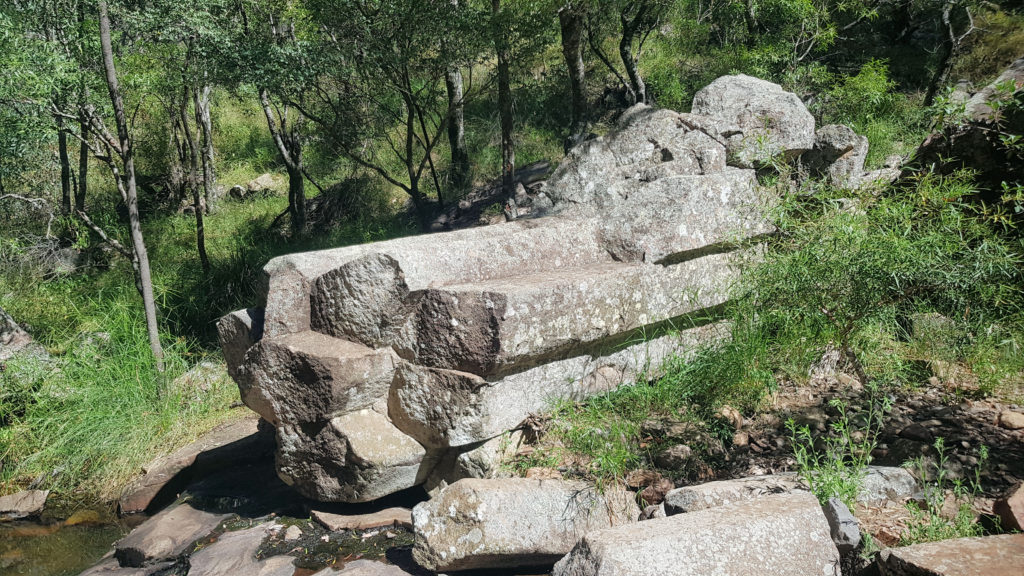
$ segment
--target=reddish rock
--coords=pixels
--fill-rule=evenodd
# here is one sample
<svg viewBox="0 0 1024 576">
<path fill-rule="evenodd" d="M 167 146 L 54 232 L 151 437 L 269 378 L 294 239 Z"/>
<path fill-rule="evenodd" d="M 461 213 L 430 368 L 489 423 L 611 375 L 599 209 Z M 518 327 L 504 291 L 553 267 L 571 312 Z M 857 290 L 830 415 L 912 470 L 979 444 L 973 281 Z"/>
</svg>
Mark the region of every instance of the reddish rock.
<svg viewBox="0 0 1024 576">
<path fill-rule="evenodd" d="M 394 507 L 367 514 L 351 515 L 341 515 L 315 510 L 311 512 L 311 517 L 325 527 L 332 531 L 353 530 L 365 530 L 382 527 L 401 526 L 412 528 L 412 513 L 409 508 Z"/>
<path fill-rule="evenodd" d="M 963 538 L 888 549 L 879 553 L 879 565 L 882 576 L 1020 576 L 1024 554 L 1024 533 L 994 536 Z"/>
<path fill-rule="evenodd" d="M 1005 530 L 1024 530 L 1024 483 L 1019 483 L 994 502 L 993 511 L 1001 519 L 1001 527 Z"/>
</svg>

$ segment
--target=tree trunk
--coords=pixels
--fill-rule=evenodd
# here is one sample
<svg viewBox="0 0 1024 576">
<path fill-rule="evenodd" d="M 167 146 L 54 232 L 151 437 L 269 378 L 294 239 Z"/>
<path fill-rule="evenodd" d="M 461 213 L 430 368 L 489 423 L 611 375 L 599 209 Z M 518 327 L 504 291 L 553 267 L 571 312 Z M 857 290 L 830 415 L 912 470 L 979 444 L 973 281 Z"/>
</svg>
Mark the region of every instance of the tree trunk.
<svg viewBox="0 0 1024 576">
<path fill-rule="evenodd" d="M 630 84 L 629 91 L 630 98 L 633 104 L 647 102 L 646 86 L 639 72 L 632 47 L 638 28 L 644 17 L 645 7 L 641 6 L 634 18 L 629 19 L 624 11 L 621 15 L 622 35 L 619 45 L 619 53 Z"/>
<path fill-rule="evenodd" d="M 962 40 L 970 31 L 959 37 L 956 34 L 952 24 L 951 15 L 954 6 L 953 2 L 946 2 L 943 7 L 941 19 L 946 33 L 946 37 L 939 49 L 940 56 L 938 66 L 929 84 L 924 102 L 924 106 L 931 106 L 939 91 L 946 85 Z"/>
<path fill-rule="evenodd" d="M 514 202 L 515 166 L 515 151 L 512 137 L 513 127 L 513 107 L 510 76 L 509 49 L 506 36 L 501 25 L 501 0 L 492 0 L 492 14 L 495 24 L 493 30 L 497 56 L 498 100 L 499 116 L 501 128 L 502 176 L 502 184 L 503 190 L 510 202 Z"/>
<path fill-rule="evenodd" d="M 61 173 L 60 177 L 61 187 L 61 212 L 66 215 L 71 214 L 72 208 L 72 193 L 71 168 L 68 150 L 68 140 L 63 118 L 58 117 L 56 121 L 58 134 L 58 154 Z"/>
<path fill-rule="evenodd" d="M 75 194 L 74 203 L 77 210 L 85 211 L 85 203 L 87 194 L 88 186 L 87 182 L 89 169 L 89 148 L 84 142 L 90 138 L 88 122 L 83 115 L 79 126 L 80 136 L 83 141 L 80 145 L 79 150 L 78 184 Z M 87 99 L 87 92 L 82 98 L 83 106 Z"/>
<path fill-rule="evenodd" d="M 447 71 L 445 78 L 448 99 L 449 113 L 449 120 L 447 128 L 448 139 L 451 151 L 451 177 L 454 187 L 461 189 L 469 184 L 470 168 L 469 153 L 465 143 L 463 77 L 460 71 L 456 66 Z"/>
<path fill-rule="evenodd" d="M 123 176 L 115 174 L 115 178 L 121 178 L 129 216 L 130 236 L 138 268 L 138 278 L 143 301 L 150 347 L 155 359 L 158 372 L 163 372 L 163 351 L 160 343 L 150 266 L 141 227 L 138 205 L 133 149 L 113 58 L 109 16 L 106 0 L 98 0 L 101 49 L 106 81 L 116 120 L 119 144 L 119 155 L 122 160 L 124 172 Z"/>
<path fill-rule="evenodd" d="M 215 157 L 212 136 L 212 124 L 210 104 L 211 87 L 207 85 L 195 92 L 194 102 L 197 124 L 201 132 L 201 149 L 205 213 L 209 213 L 215 200 L 216 190 Z"/>
<path fill-rule="evenodd" d="M 210 264 L 205 246 L 205 234 L 203 216 L 205 209 L 205 203 L 199 189 L 199 168 L 200 160 L 199 147 L 196 142 L 188 119 L 187 110 L 190 92 L 195 102 L 197 98 L 196 92 L 186 85 L 181 98 L 180 119 L 188 150 L 188 161 L 186 175 L 187 186 L 191 194 L 196 222 L 196 231 L 197 249 L 200 259 L 203 272 L 209 272 Z M 198 119 L 199 114 L 197 110 L 196 115 Z"/>
<path fill-rule="evenodd" d="M 583 38 L 584 18 L 579 7 L 572 4 L 568 4 L 559 10 L 562 50 L 568 71 L 571 100 L 571 120 L 569 137 L 566 142 L 566 151 L 583 139 L 587 115 L 587 103 L 584 90 L 585 84 L 585 66 L 583 56 Z"/>
<path fill-rule="evenodd" d="M 289 177 L 289 211 L 293 233 L 296 237 L 304 234 L 306 222 L 306 211 L 303 176 L 301 130 L 302 117 L 300 113 L 291 127 L 287 126 L 287 106 L 282 114 L 280 127 L 275 119 L 275 114 L 269 98 L 268 91 L 263 87 L 259 91 L 259 96 L 271 135 L 285 164 Z"/>
</svg>

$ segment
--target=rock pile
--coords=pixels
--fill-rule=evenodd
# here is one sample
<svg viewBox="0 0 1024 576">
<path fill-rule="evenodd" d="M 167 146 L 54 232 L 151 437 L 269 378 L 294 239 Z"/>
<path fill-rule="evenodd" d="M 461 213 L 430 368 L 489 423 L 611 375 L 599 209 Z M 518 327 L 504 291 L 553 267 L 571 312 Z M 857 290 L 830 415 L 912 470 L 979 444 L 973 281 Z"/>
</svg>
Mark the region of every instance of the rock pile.
<svg viewBox="0 0 1024 576">
<path fill-rule="evenodd" d="M 279 257 L 266 266 L 265 300 L 259 307 L 230 313 L 218 325 L 224 354 L 245 403 L 276 427 L 279 476 L 306 496 L 324 501 L 363 502 L 421 484 L 434 488 L 467 476 L 487 476 L 507 442 L 507 433 L 555 399 L 580 399 L 632 381 L 674 354 L 682 354 L 723 335 L 727 327 L 714 321 L 737 275 L 736 256 L 753 254 L 750 244 L 773 230 L 761 213 L 770 200 L 756 185 L 752 166 L 761 157 L 750 146 L 767 143 L 770 153 L 793 157 L 814 147 L 814 122 L 797 97 L 770 83 L 744 76 L 721 78 L 698 94 L 692 115 L 637 106 L 627 111 L 611 134 L 585 142 L 570 153 L 545 186 L 551 216 L 459 231 Z"/>
</svg>

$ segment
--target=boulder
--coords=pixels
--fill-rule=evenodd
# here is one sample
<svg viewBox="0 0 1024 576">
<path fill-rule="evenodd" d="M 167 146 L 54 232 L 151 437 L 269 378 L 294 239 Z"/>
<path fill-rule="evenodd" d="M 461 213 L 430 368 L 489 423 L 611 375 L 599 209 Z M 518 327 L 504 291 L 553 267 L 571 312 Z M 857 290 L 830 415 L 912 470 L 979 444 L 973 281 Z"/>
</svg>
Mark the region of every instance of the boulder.
<svg viewBox="0 0 1024 576">
<path fill-rule="evenodd" d="M 250 193 L 260 192 L 265 190 L 272 189 L 274 185 L 274 179 L 272 175 L 268 173 L 265 173 L 260 176 L 248 182 L 246 186 L 247 192 Z"/>
<path fill-rule="evenodd" d="M 837 498 L 830 498 L 823 507 L 823 511 L 829 524 L 831 537 L 840 554 L 846 554 L 853 551 L 859 546 L 861 539 L 858 521 L 843 502 Z"/>
<path fill-rule="evenodd" d="M 863 479 L 857 497 L 857 503 L 868 505 L 878 505 L 890 501 L 901 503 L 906 500 L 918 496 L 920 492 L 920 488 L 916 479 L 907 469 L 899 467 L 869 466 L 866 475 Z"/>
<path fill-rule="evenodd" d="M 669 492 L 665 498 L 665 511 L 669 516 L 703 510 L 747 501 L 775 494 L 781 494 L 807 490 L 795 474 L 777 474 L 711 482 L 678 488 Z"/>
<path fill-rule="evenodd" d="M 1021 569 L 1020 559 L 1024 557 L 1024 533 L 953 539 L 882 550 L 878 556 L 878 564 L 882 576 L 1018 576 Z"/>
<path fill-rule="evenodd" d="M 225 360 L 229 375 L 237 381 L 239 377 L 239 370 L 246 352 L 256 343 L 262 339 L 263 323 L 263 308 L 250 308 L 232 312 L 220 318 L 217 323 L 218 338 Z"/>
<path fill-rule="evenodd" d="M 1003 410 L 999 416 L 999 425 L 1003 428 L 1011 430 L 1017 430 L 1024 429 L 1024 413 L 1008 410 Z"/>
<path fill-rule="evenodd" d="M 433 448 L 463 446 L 488 440 L 516 427 L 531 414 L 542 412 L 558 399 L 580 399 L 632 382 L 651 367 L 656 367 L 678 350 L 694 350 L 700 344 L 715 342 L 727 332 L 727 325 L 715 323 L 640 343 L 609 354 L 577 357 L 551 362 L 491 381 L 467 372 L 431 368 L 400 361 L 389 402 L 389 412 L 396 426 L 426 446 Z"/>
<path fill-rule="evenodd" d="M 859 185 L 864 169 L 864 164 L 868 151 L 868 141 L 866 137 L 856 134 L 849 126 L 830 124 L 821 127 L 817 130 L 813 149 L 804 154 L 802 158 L 812 176 L 823 177 L 829 183 L 837 187 L 854 188 Z"/>
<path fill-rule="evenodd" d="M 1024 88 L 1024 58 L 1020 58 L 1015 61 L 992 82 L 971 96 L 966 105 L 966 114 L 972 119 L 978 121 L 984 121 L 992 119 L 995 111 L 991 105 L 993 100 L 999 97 L 1000 93 L 1004 93 L 1007 87 L 1012 91 Z"/>
<path fill-rule="evenodd" d="M 247 352 L 238 382 L 243 401 L 271 423 L 287 422 L 291 424 L 302 424 L 325 421 L 338 414 L 345 414 L 371 407 L 378 400 L 387 396 L 397 358 L 390 349 L 376 349 L 316 332 L 305 331 L 271 338 L 265 338 Z"/>
<path fill-rule="evenodd" d="M 31 336 L 21 328 L 7 312 L 0 308 L 0 361 L 8 359 L 16 352 L 20 350 L 32 342 Z"/>
<path fill-rule="evenodd" d="M 186 503 L 180 503 L 164 510 L 144 522 L 123 538 L 115 543 L 115 556 L 122 567 L 138 567 L 154 562 L 173 558 L 182 553 L 197 540 L 209 534 L 224 520 L 231 516 L 227 514 L 216 514 L 196 509 Z"/>
<path fill-rule="evenodd" d="M 492 478 L 512 476 L 511 472 L 502 469 L 501 464 L 514 457 L 523 441 L 523 433 L 519 430 L 513 430 L 485 441 L 449 449 L 439 459 L 424 484 L 424 488 L 433 495 L 441 488 L 464 478 Z"/>
<path fill-rule="evenodd" d="M 277 427 L 277 467 L 280 478 L 305 496 L 321 501 L 366 502 L 421 484 L 430 470 L 431 462 L 425 458 L 426 452 L 421 445 L 394 426 L 386 416 L 372 409 L 364 409 L 336 417 L 327 422 L 300 426 L 287 424 Z"/>
<path fill-rule="evenodd" d="M 190 556 L 188 576 L 292 576 L 297 569 L 293 564 L 294 558 L 287 556 L 275 556 L 260 560 L 256 559 L 256 554 L 262 543 L 269 535 L 269 524 L 263 524 L 246 529 L 222 534 L 215 541 Z"/>
<path fill-rule="evenodd" d="M 27 490 L 16 493 L 0 497 L 0 518 L 7 519 L 16 519 L 38 515 L 44 508 L 49 492 L 48 490 Z"/>
<path fill-rule="evenodd" d="M 767 574 L 782 576 L 834 575 L 839 573 L 839 554 L 830 537 L 828 525 L 816 498 L 808 493 L 793 493 L 767 496 L 710 509 L 649 520 L 635 524 L 593 531 L 583 536 L 568 554 L 554 566 L 553 576 L 661 576 L 665 574 L 714 574 L 718 575 Z"/>
<path fill-rule="evenodd" d="M 784 90 L 777 84 L 745 75 L 722 76 L 694 95 L 691 113 L 710 118 L 720 138 L 725 140 L 731 165 L 747 168 L 767 163 L 780 154 L 786 159 L 792 159 L 813 148 L 815 140 L 815 125 L 813 117 L 798 96 Z"/>
<path fill-rule="evenodd" d="M 464 479 L 442 489 L 436 497 L 414 507 L 413 518 L 416 540 L 412 556 L 422 566 L 430 570 L 439 571 L 549 565 L 568 552 L 580 536 L 598 529 L 636 522 L 640 512 L 630 493 L 612 490 L 602 494 L 586 483 L 555 480 L 514 479 Z"/>
<path fill-rule="evenodd" d="M 993 503 L 993 512 L 999 517 L 1001 528 L 1005 530 L 1015 530 L 1019 531 L 1024 530 L 1024 483 L 1019 482 L 1007 491 Z"/>
<path fill-rule="evenodd" d="M 329 530 L 336 532 L 347 530 L 366 530 L 385 527 L 400 526 L 412 528 L 412 513 L 410 509 L 399 507 L 393 507 L 369 513 L 350 515 L 344 515 L 315 510 L 310 513 L 312 518 Z"/>
</svg>

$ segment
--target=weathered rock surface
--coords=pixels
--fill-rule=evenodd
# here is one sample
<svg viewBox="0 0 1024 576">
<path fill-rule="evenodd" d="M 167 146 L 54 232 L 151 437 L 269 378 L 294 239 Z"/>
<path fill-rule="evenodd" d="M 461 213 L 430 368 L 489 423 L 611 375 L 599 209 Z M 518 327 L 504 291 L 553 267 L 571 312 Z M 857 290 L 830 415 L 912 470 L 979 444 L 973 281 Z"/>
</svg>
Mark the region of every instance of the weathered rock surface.
<svg viewBox="0 0 1024 576">
<path fill-rule="evenodd" d="M 919 495 L 920 489 L 916 479 L 907 469 L 899 467 L 869 466 L 857 496 L 858 503 L 870 505 L 876 505 L 888 501 L 901 502 Z"/>
<path fill-rule="evenodd" d="M 490 382 L 472 373 L 431 368 L 404 362 L 399 365 L 389 403 L 389 411 L 397 426 L 426 446 L 435 447 L 460 446 L 488 440 L 518 425 L 529 415 L 543 410 L 557 399 L 582 399 L 632 381 L 648 367 L 657 366 L 676 350 L 695 349 L 697 344 L 714 342 L 726 331 L 722 324 L 710 324 L 637 345 L 607 355 L 581 356 L 552 362 Z"/>
<path fill-rule="evenodd" d="M 128 484 L 119 496 L 118 507 L 121 514 L 128 514 L 144 511 L 163 489 L 180 475 L 188 473 L 191 480 L 198 474 L 207 474 L 216 470 L 266 456 L 258 426 L 258 419 L 254 416 L 219 426 L 199 439 L 169 455 L 157 459 L 145 466 L 143 475 Z"/>
<path fill-rule="evenodd" d="M 409 508 L 393 507 L 366 514 L 344 515 L 315 510 L 311 511 L 311 517 L 326 528 L 332 531 L 355 530 L 366 530 L 383 527 L 397 526 L 412 527 L 412 512 Z"/>
<path fill-rule="evenodd" d="M 851 552 L 859 546 L 861 539 L 858 521 L 843 502 L 837 498 L 830 498 L 823 507 L 823 511 L 829 524 L 831 536 L 840 554 L 845 554 Z"/>
<path fill-rule="evenodd" d="M 993 512 L 999 516 L 1001 522 L 1000 527 L 1005 530 L 1024 530 L 1024 483 L 1018 483 L 993 503 Z"/>
<path fill-rule="evenodd" d="M 866 137 L 856 134 L 849 126 L 830 124 L 821 127 L 817 130 L 813 149 L 803 155 L 803 159 L 812 175 L 822 177 L 828 182 L 836 186 L 852 188 L 860 183 L 868 150 L 868 141 Z"/>
<path fill-rule="evenodd" d="M 13 494 L 0 497 L 0 518 L 15 519 L 37 515 L 42 511 L 45 505 L 49 492 L 48 490 L 27 490 Z"/>
<path fill-rule="evenodd" d="M 815 125 L 813 117 L 796 94 L 784 91 L 776 84 L 745 75 L 720 77 L 695 95 L 691 111 L 695 115 L 707 116 L 712 119 L 720 137 L 726 141 L 730 158 L 739 166 L 746 167 L 766 163 L 779 154 L 791 159 L 812 148 L 815 140 Z"/>
<path fill-rule="evenodd" d="M 375 561 L 361 559 L 356 561 L 348 562 L 340 569 L 334 568 L 327 568 L 316 573 L 312 576 L 406 576 L 410 573 L 397 566 Z"/>
<path fill-rule="evenodd" d="M 670 491 L 665 498 L 665 509 L 667 516 L 693 512 L 746 501 L 774 494 L 781 494 L 807 490 L 795 474 L 779 474 L 710 482 L 697 485 L 683 487 Z"/>
<path fill-rule="evenodd" d="M 602 495 L 586 483 L 555 480 L 515 479 L 465 479 L 446 487 L 434 498 L 418 505 L 413 512 L 416 542 L 412 555 L 420 565 L 434 571 L 549 565 L 569 551 L 581 535 L 603 528 L 636 522 L 640 512 L 629 492 L 610 491 Z"/>
<path fill-rule="evenodd" d="M 954 539 L 883 550 L 879 554 L 878 563 L 882 576 L 1015 576 L 1021 573 L 1021 560 L 1024 556 L 1024 534 L 1013 534 Z"/>
<path fill-rule="evenodd" d="M 266 264 L 263 307 L 234 312 L 217 324 L 231 376 L 238 382 L 243 402 L 277 428 L 277 468 L 282 478 L 312 499 L 360 502 L 423 483 L 432 490 L 465 476 L 488 476 L 501 458 L 493 441 L 557 399 L 580 399 L 650 375 L 672 354 L 685 354 L 720 337 L 727 327 L 715 323 L 738 275 L 735 262 L 759 257 L 754 243 L 773 230 L 764 213 L 774 200 L 756 186 L 755 171 L 728 165 L 730 151 L 745 167 L 755 163 L 752 141 L 789 155 L 812 148 L 815 124 L 797 97 L 769 83 L 740 75 L 721 79 L 703 92 L 690 115 L 638 105 L 625 112 L 613 131 L 574 148 L 543 188 L 545 207 L 511 223 L 285 256 Z M 640 346 L 625 346 L 641 335 L 692 326 L 678 337 L 657 338 Z M 523 203 L 540 203 L 542 195 L 520 190 Z"/>
<path fill-rule="evenodd" d="M 180 554 L 196 540 L 210 533 L 222 521 L 230 516 L 226 514 L 216 514 L 195 509 L 187 503 L 181 503 L 168 508 L 149 519 L 115 544 L 115 555 L 121 566 L 138 567 L 148 563 L 172 558 Z"/>
<path fill-rule="evenodd" d="M 768 574 L 782 576 L 833 575 L 839 573 L 839 555 L 829 535 L 829 528 L 816 498 L 808 493 L 794 493 L 768 496 L 715 508 L 591 532 L 582 537 L 569 554 L 555 565 L 553 576 L 661 576 L 665 574 L 719 574 L 723 575 Z"/>
<path fill-rule="evenodd" d="M 33 342 L 31 336 L 21 328 L 7 312 L 0 308 L 0 361 L 6 360 Z"/>
<path fill-rule="evenodd" d="M 291 556 L 276 556 L 260 560 L 256 559 L 257 550 L 268 535 L 268 523 L 233 532 L 224 533 L 213 543 L 192 554 L 189 560 L 190 567 L 187 576 L 233 576 L 240 575 L 263 576 L 292 576 L 296 570 Z"/>
<path fill-rule="evenodd" d="M 363 410 L 339 416 L 322 425 L 303 426 L 283 425 L 277 428 L 278 451 L 277 456 L 278 472 L 282 479 L 305 496 L 322 501 L 366 502 L 414 486 L 422 482 L 430 471 L 429 462 L 425 462 L 426 451 L 421 445 L 392 425 L 386 416 L 372 409 Z"/>
</svg>

